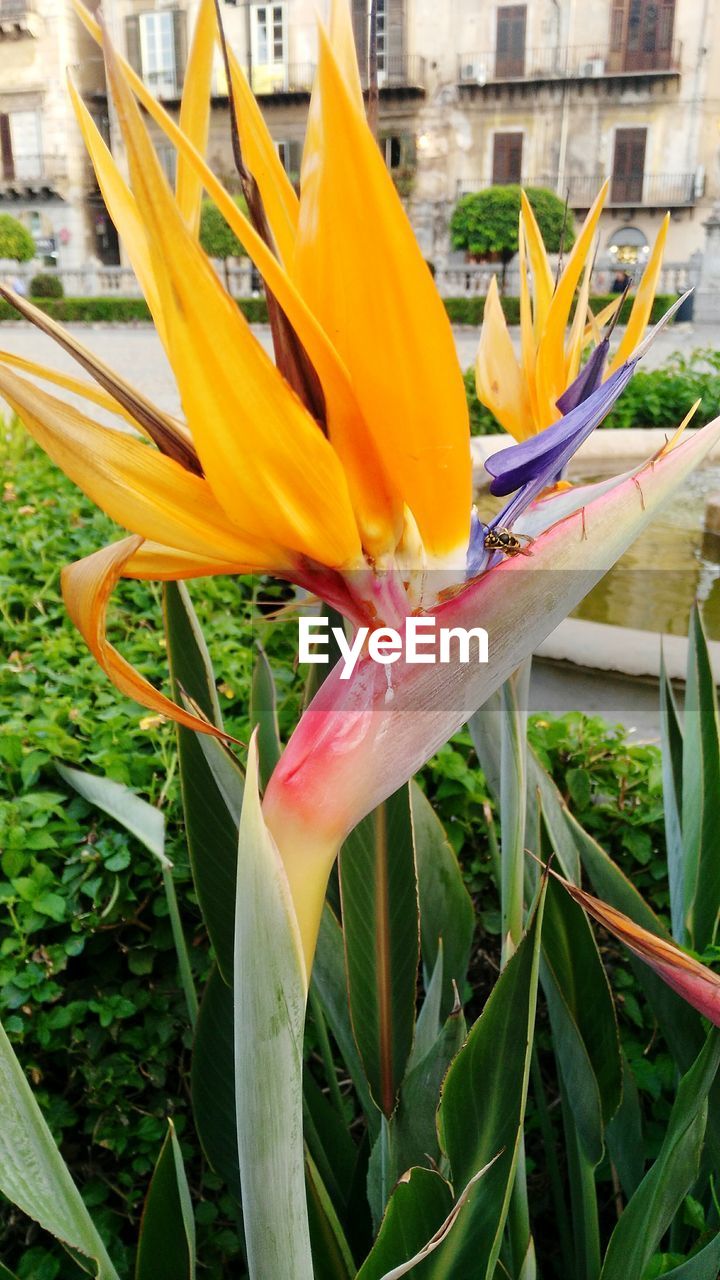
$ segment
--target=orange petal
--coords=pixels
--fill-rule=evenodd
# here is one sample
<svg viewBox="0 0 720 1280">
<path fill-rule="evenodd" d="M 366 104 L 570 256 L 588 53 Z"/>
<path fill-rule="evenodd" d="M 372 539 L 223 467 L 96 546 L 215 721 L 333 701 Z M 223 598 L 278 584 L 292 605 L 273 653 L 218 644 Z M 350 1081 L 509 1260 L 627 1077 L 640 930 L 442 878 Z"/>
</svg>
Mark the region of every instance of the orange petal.
<svg viewBox="0 0 720 1280">
<path fill-rule="evenodd" d="M 68 89 L 82 137 L 91 160 L 104 202 L 124 246 L 163 343 L 165 343 L 164 327 L 154 269 L 145 231 L 139 216 L 135 200 L 120 173 L 113 157 L 75 86 L 72 75 L 68 74 Z"/>
<path fill-rule="evenodd" d="M 403 503 L 399 492 L 390 484 L 362 415 L 345 366 L 329 338 L 272 251 L 267 246 L 189 140 L 122 58 L 116 58 L 128 83 L 153 120 L 187 160 L 260 271 L 302 341 L 322 383 L 327 403 L 329 436 L 346 473 L 352 503 L 365 548 L 377 559 L 393 549 L 401 535 L 403 527 Z M 243 73 L 229 49 L 232 85 L 239 104 L 241 139 L 247 163 L 256 176 L 281 257 L 292 257 L 297 219 L 297 198 L 283 171 L 273 143 Z M 92 37 L 102 44 L 101 30 L 79 0 L 71 0 Z"/>
<path fill-rule="evenodd" d="M 219 507 L 207 482 L 127 433 L 99 426 L 77 410 L 38 388 L 0 365 L 0 393 L 20 416 L 28 430 L 57 465 L 112 519 L 137 534 L 197 555 L 237 563 L 251 563 L 260 568 L 279 568 L 289 560 L 276 546 L 265 546 L 244 535 Z"/>
<path fill-rule="evenodd" d="M 209 129 L 212 79 L 216 29 L 216 14 L 214 0 L 200 0 L 190 52 L 185 72 L 179 124 L 181 129 L 201 154 L 205 154 Z M 202 184 L 193 168 L 182 155 L 177 157 L 176 196 L 178 206 L 191 234 L 198 236 L 203 189 Z"/>
<path fill-rule="evenodd" d="M 664 218 L 638 288 L 624 335 L 613 358 L 609 364 L 606 373 L 607 377 L 629 359 L 642 337 L 649 320 L 662 265 L 662 260 L 670 222 L 669 211 Z"/>
<path fill-rule="evenodd" d="M 331 567 L 342 567 L 359 559 L 361 548 L 345 477 L 335 451 L 267 356 L 179 215 L 138 108 L 123 77 L 109 41 L 105 42 L 107 73 L 128 156 L 133 190 L 162 268 L 159 285 L 168 334 L 170 354 L 187 419 L 207 478 L 218 500 L 232 519 L 239 514 L 258 540 L 280 544 Z"/>
<path fill-rule="evenodd" d="M 595 232 L 603 207 L 609 184 L 609 178 L 601 188 L 572 249 L 551 301 L 542 335 L 538 347 L 538 399 L 541 406 L 552 407 L 554 421 L 561 415 L 555 407 L 556 402 L 566 388 L 565 336 L 571 308 L 578 282 L 590 255 Z"/>
<path fill-rule="evenodd" d="M 353 386 L 386 472 L 413 513 L 428 553 L 440 559 L 468 543 L 471 496 L 471 476 L 467 403 L 450 324 L 380 151 L 345 82 L 325 33 L 320 27 L 319 67 L 311 107 L 318 125 L 305 148 L 294 278 L 350 371 Z"/>
<path fill-rule="evenodd" d="M 541 233 L 531 205 L 524 191 L 521 191 L 521 221 L 524 229 L 532 274 L 534 307 L 533 312 L 535 338 L 537 342 L 544 329 L 554 289 L 553 277 Z"/>
<path fill-rule="evenodd" d="M 140 429 L 134 417 L 113 397 L 103 389 L 55 369 L 51 369 L 11 352 L 0 350 L 0 363 L 19 369 L 26 373 L 60 387 L 111 413 L 121 417 L 136 429 Z"/>
<path fill-rule="evenodd" d="M 152 541 L 144 541 L 125 563 L 122 577 L 158 581 L 173 581 L 193 578 L 223 575 L 234 576 L 238 574 L 256 572 L 255 564 L 223 561 L 215 558 L 197 555 Z"/>
<path fill-rule="evenodd" d="M 209 722 L 189 713 L 155 688 L 131 666 L 108 641 L 106 633 L 108 604 L 112 593 L 123 572 L 125 564 L 139 549 L 142 539 L 131 537 L 106 547 L 62 570 L 62 591 L 68 613 L 96 660 L 115 686 L 125 695 L 152 711 L 168 717 L 190 729 L 226 739 L 230 737 Z"/>
<path fill-rule="evenodd" d="M 535 429 L 526 384 L 508 330 L 500 300 L 496 278 L 493 274 L 485 302 L 482 327 L 476 362 L 476 385 L 479 399 L 494 415 L 504 428 L 518 440 L 523 440 L 534 434 Z"/>
<path fill-rule="evenodd" d="M 528 280 L 527 257 L 527 242 L 522 217 L 519 222 L 520 302 L 521 354 L 522 367 L 527 396 L 531 411 L 532 421 L 536 431 L 544 425 L 539 420 L 536 390 L 536 345 L 533 326 L 533 319 Z"/>
</svg>

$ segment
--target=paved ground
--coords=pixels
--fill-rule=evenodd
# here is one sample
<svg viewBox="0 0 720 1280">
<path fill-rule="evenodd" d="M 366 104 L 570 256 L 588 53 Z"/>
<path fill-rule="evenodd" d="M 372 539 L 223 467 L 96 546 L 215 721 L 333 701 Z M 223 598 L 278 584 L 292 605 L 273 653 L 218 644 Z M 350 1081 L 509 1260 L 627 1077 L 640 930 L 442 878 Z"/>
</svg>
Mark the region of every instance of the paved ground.
<svg viewBox="0 0 720 1280">
<path fill-rule="evenodd" d="M 173 379 L 157 336 L 149 325 L 67 325 L 79 340 L 139 387 L 167 411 L 177 412 L 179 407 Z M 0 348 L 70 371 L 77 371 L 74 362 L 54 345 L 51 340 L 24 323 L 0 322 Z M 676 350 L 687 356 L 695 349 L 720 346 L 720 327 L 683 324 L 662 332 L 643 363 L 648 370 L 661 364 Z M 456 328 L 454 332 L 461 366 L 466 368 L 473 364 L 478 340 L 478 330 L 470 328 Z M 254 326 L 254 330 L 266 348 L 270 350 L 270 336 L 268 326 Z"/>
</svg>

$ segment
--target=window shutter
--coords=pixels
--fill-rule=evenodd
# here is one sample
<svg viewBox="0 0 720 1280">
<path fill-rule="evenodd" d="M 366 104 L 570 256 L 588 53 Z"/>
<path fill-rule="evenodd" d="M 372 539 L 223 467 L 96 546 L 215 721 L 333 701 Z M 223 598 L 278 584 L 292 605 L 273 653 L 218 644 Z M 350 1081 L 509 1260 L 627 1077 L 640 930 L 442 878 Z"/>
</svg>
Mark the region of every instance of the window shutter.
<svg viewBox="0 0 720 1280">
<path fill-rule="evenodd" d="M 659 7 L 658 24 L 658 49 L 664 51 L 671 51 L 674 31 L 675 0 L 663 0 Z"/>
<path fill-rule="evenodd" d="M 178 92 L 182 91 L 187 55 L 187 16 L 185 10 L 172 10 L 173 22 L 173 34 L 176 81 Z"/>
<path fill-rule="evenodd" d="M 0 113 L 0 156 L 2 163 L 2 176 L 6 179 L 12 179 L 14 176 L 14 164 L 13 157 L 9 115 L 6 113 Z"/>
<path fill-rule="evenodd" d="M 138 14 L 126 17 L 125 24 L 125 40 L 127 60 L 132 68 L 138 75 L 142 75 L 139 18 Z"/>
<path fill-rule="evenodd" d="M 385 0 L 386 10 L 386 47 L 387 51 L 386 64 L 389 79 L 399 81 L 404 80 L 404 62 L 406 50 L 406 25 L 405 0 Z"/>
<path fill-rule="evenodd" d="M 614 203 L 637 204 L 642 202 L 647 130 L 644 128 L 621 128 L 616 130 L 613 163 L 611 198 Z"/>
<path fill-rule="evenodd" d="M 624 41 L 625 20 L 626 8 L 625 0 L 613 0 L 613 4 L 611 12 L 610 45 L 611 52 L 618 52 L 622 50 Z"/>
<path fill-rule="evenodd" d="M 519 184 L 521 180 L 522 164 L 523 134 L 519 132 L 500 132 L 494 134 L 493 143 L 493 165 L 492 180 L 494 185 Z"/>
<path fill-rule="evenodd" d="M 498 7 L 497 14 L 496 37 L 496 74 L 497 78 L 510 77 L 523 77 L 525 68 L 526 18 L 527 10 L 526 5 L 506 5 Z"/>
</svg>

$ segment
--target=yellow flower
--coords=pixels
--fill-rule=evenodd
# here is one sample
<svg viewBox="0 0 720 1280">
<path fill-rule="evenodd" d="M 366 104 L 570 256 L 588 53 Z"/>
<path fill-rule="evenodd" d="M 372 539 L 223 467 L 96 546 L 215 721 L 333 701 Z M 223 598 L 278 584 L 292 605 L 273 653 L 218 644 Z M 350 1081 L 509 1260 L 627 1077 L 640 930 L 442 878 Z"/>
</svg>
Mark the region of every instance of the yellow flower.
<svg viewBox="0 0 720 1280">
<path fill-rule="evenodd" d="M 613 319 L 623 300 L 621 294 L 595 317 L 588 308 L 595 234 L 609 186 L 609 180 L 602 186 L 555 286 L 544 243 L 529 200 L 522 191 L 519 227 L 520 313 L 520 355 L 515 352 L 500 301 L 496 277 L 492 278 L 487 297 L 476 364 L 476 395 L 509 433 L 521 442 L 548 427 L 562 416 L 557 401 L 579 375 L 583 353 L 590 344 L 601 344 L 603 326 Z M 606 363 L 603 375 L 606 379 L 632 357 L 649 321 L 662 262 L 670 214 L 665 215 L 634 300 L 626 330 L 612 359 Z M 576 299 L 573 321 L 569 318 Z"/>
</svg>

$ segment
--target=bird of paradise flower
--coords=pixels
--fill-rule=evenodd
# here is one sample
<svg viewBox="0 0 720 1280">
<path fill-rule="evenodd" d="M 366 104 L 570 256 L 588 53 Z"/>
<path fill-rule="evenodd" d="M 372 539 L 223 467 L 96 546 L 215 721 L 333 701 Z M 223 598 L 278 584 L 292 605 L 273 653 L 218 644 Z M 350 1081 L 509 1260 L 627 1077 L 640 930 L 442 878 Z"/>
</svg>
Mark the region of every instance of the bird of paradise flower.
<svg viewBox="0 0 720 1280">
<path fill-rule="evenodd" d="M 235 148 L 250 212 L 247 218 L 205 163 L 213 57 L 219 33 L 212 0 L 201 3 L 177 125 L 158 104 L 78 0 L 77 13 L 104 50 L 109 83 L 129 165 L 127 184 L 70 80 L 73 104 L 103 195 L 142 288 L 177 381 L 185 421 L 164 414 L 28 302 L 4 290 L 21 312 L 54 336 L 93 376 L 96 386 L 0 353 L 0 391 L 48 455 L 130 535 L 64 570 L 63 589 L 68 610 L 109 679 L 144 706 L 201 732 L 220 732 L 186 707 L 179 707 L 132 668 L 106 638 L 107 603 L 120 577 L 168 580 L 256 571 L 280 574 L 340 610 L 353 626 L 399 626 L 409 614 L 433 614 L 446 627 L 485 625 L 494 659 L 486 666 L 393 666 L 392 673 L 363 657 L 349 682 L 332 673 L 303 716 L 267 786 L 262 814 L 283 861 L 309 973 L 329 871 L 343 838 L 361 817 L 410 777 L 561 620 L 621 554 L 660 503 L 703 458 L 720 433 L 717 423 L 676 448 L 676 439 L 640 469 L 602 484 L 543 495 L 577 447 L 602 419 L 631 377 L 641 351 L 625 352 L 616 369 L 543 433 L 496 456 L 491 465 L 495 490 L 510 499 L 490 527 L 473 517 L 467 403 L 449 321 L 366 119 L 347 0 L 333 0 L 329 33 L 320 26 L 318 72 L 311 99 L 299 199 L 286 176 L 242 71 L 223 41 L 235 123 Z M 216 203 L 265 278 L 276 350 L 276 364 L 264 352 L 198 244 L 199 208 L 204 189 Z M 591 245 L 594 209 L 551 302 L 536 303 L 547 283 L 533 232 L 527 232 L 536 290 L 535 339 L 540 353 L 565 324 L 562 301 L 573 292 Z M 127 419 L 154 447 L 124 430 L 107 428 L 22 376 L 37 375 Z M 141 107 L 178 150 L 176 191 L 163 174 Z M 575 363 L 554 367 L 550 398 L 566 393 Z M 483 351 L 503 355 L 503 337 L 492 325 L 483 334 Z M 517 380 L 500 363 L 498 376 L 508 402 L 519 395 Z"/>
</svg>

